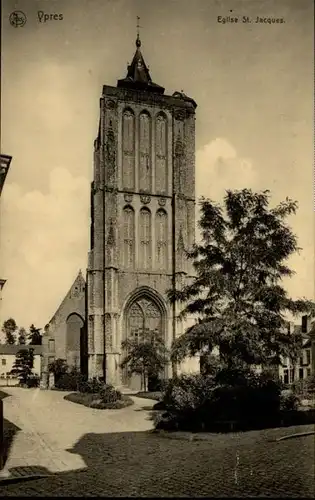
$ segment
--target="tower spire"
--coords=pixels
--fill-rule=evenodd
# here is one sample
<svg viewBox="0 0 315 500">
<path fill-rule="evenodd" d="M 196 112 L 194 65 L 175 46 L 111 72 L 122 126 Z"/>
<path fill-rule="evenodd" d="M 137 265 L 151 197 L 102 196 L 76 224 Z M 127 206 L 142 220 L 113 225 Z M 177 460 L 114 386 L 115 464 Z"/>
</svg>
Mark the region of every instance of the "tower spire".
<svg viewBox="0 0 315 500">
<path fill-rule="evenodd" d="M 159 85 L 152 82 L 148 67 L 145 62 L 140 48 L 141 47 L 140 32 L 141 27 L 139 23 L 141 17 L 137 16 L 137 21 L 136 28 L 137 32 L 136 43 L 136 50 L 132 62 L 128 65 L 127 70 L 127 76 L 123 79 L 118 80 L 117 85 L 119 87 L 129 88 L 137 90 L 143 90 L 156 93 L 163 94 L 165 89 Z"/>
</svg>

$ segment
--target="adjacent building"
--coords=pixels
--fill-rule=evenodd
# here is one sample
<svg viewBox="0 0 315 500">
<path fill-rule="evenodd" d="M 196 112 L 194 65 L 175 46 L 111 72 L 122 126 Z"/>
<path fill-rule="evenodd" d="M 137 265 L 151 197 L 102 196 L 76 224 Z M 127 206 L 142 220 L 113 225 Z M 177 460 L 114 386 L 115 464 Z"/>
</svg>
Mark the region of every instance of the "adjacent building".
<svg viewBox="0 0 315 500">
<path fill-rule="evenodd" d="M 48 365 L 56 359 L 64 359 L 67 363 L 69 367 L 76 367 L 82 371 L 87 373 L 86 361 L 87 362 L 85 321 L 86 297 L 86 283 L 80 270 L 71 287 L 55 313 L 45 328 L 42 339 L 43 350 L 42 361 L 42 388 L 48 387 L 49 383 Z"/>
<path fill-rule="evenodd" d="M 1 153 L 0 158 L 0 196 L 1 196 L 2 191 L 10 166 L 12 158 L 12 157 Z M 7 280 L 0 278 L 0 301 L 2 294 L 2 290 Z"/>
<path fill-rule="evenodd" d="M 41 366 L 42 346 L 38 345 L 18 345 L 0 344 L 0 385 L 2 385 L 10 382 L 10 384 L 19 382 L 17 378 L 10 374 L 14 364 L 16 358 L 16 354 L 22 349 L 27 349 L 32 348 L 34 353 L 34 364 L 32 372 L 39 377 L 41 376 Z"/>
<path fill-rule="evenodd" d="M 282 364 L 279 368 L 279 375 L 281 380 L 286 384 L 291 384 L 295 382 L 304 380 L 315 374 L 314 365 L 315 360 L 314 345 L 315 341 L 313 333 L 315 329 L 315 322 L 311 322 L 309 316 L 303 315 L 301 325 L 290 325 L 295 334 L 301 334 L 302 338 L 302 346 L 298 360 L 294 363 L 287 357 L 282 360 Z"/>
<path fill-rule="evenodd" d="M 12 160 L 12 156 L 1 154 L 0 157 L 0 197 L 1 195 L 5 180 L 7 176 L 10 166 Z"/>
</svg>

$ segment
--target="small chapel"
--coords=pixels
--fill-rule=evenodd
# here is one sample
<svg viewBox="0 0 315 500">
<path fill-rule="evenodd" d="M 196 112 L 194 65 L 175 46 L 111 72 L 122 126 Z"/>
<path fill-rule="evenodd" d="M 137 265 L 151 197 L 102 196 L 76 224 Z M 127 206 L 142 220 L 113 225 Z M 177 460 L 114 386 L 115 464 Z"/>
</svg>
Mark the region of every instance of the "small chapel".
<svg viewBox="0 0 315 500">
<path fill-rule="evenodd" d="M 128 387 L 134 390 L 140 389 L 140 377 L 130 375 L 120 367 L 124 354 L 121 345 L 126 338 L 140 339 L 148 330 L 160 334 L 169 348 L 176 337 L 182 334 L 187 325 L 178 319 L 179 309 L 167 301 L 167 290 L 184 286 L 193 276 L 192 264 L 186 259 L 185 250 L 191 248 L 195 240 L 195 120 L 196 102 L 182 91 L 167 95 L 163 86 L 153 82 L 142 52 L 142 45 L 138 32 L 134 56 L 125 77 L 118 80 L 116 86 L 103 85 L 97 138 L 94 143 L 94 166 L 91 196 L 90 248 L 85 281 L 80 273 L 54 318 L 46 327 L 44 338 L 45 346 L 51 342 L 50 360 L 59 353 L 72 364 L 78 363 L 90 378 L 98 377 L 117 387 Z M 161 377 L 172 377 L 172 366 L 168 365 Z"/>
</svg>

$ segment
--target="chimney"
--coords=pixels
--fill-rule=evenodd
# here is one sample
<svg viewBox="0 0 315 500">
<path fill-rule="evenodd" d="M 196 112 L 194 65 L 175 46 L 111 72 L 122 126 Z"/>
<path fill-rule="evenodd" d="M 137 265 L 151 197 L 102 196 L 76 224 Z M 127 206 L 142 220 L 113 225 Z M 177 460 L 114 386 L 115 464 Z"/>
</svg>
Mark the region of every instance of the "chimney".
<svg viewBox="0 0 315 500">
<path fill-rule="evenodd" d="M 307 315 L 303 315 L 302 318 L 302 333 L 307 333 L 308 331 L 308 317 Z"/>
</svg>

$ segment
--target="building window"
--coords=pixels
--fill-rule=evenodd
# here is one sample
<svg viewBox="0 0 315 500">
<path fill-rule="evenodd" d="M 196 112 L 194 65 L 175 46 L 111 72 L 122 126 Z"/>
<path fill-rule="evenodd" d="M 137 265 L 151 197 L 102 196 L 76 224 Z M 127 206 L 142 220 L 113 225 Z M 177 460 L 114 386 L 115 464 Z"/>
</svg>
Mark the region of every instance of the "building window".
<svg viewBox="0 0 315 500">
<path fill-rule="evenodd" d="M 134 268 L 134 249 L 135 243 L 134 210 L 128 206 L 123 209 L 123 242 L 124 246 L 123 251 L 123 263 L 124 267 L 129 268 Z"/>
<path fill-rule="evenodd" d="M 299 365 L 302 366 L 303 364 L 303 353 L 299 358 Z"/>
<path fill-rule="evenodd" d="M 283 373 L 283 378 L 284 384 L 289 384 L 289 373 L 288 369 L 285 369 Z"/>
<path fill-rule="evenodd" d="M 308 366 L 311 362 L 311 353 L 309 349 L 307 350 L 306 351 L 306 363 Z"/>
<path fill-rule="evenodd" d="M 151 169 L 151 119 L 148 113 L 144 112 L 140 114 L 139 121 L 139 185 L 140 191 L 150 191 L 151 189 L 152 172 Z"/>
<path fill-rule="evenodd" d="M 6 359 L 2 359 L 2 366 L 5 366 L 6 364 Z"/>
<path fill-rule="evenodd" d="M 53 339 L 49 339 L 49 343 L 48 348 L 49 348 L 49 352 L 54 352 L 55 348 L 55 341 Z"/>
<path fill-rule="evenodd" d="M 307 368 L 307 377 L 310 377 L 311 375 L 311 369 L 309 368 Z"/>
<path fill-rule="evenodd" d="M 146 269 L 151 269 L 151 214 L 149 210 L 145 208 L 140 210 L 139 225 L 140 244 L 139 259 L 139 263 L 141 268 Z"/>
<path fill-rule="evenodd" d="M 123 187 L 126 189 L 134 189 L 135 169 L 135 118 L 133 112 L 128 109 L 123 112 L 122 127 L 122 175 Z"/>
<path fill-rule="evenodd" d="M 147 335 L 152 335 L 153 339 L 156 334 L 160 338 L 162 335 L 162 315 L 159 309 L 153 301 L 143 298 L 132 305 L 128 314 L 128 336 L 129 338 L 137 341 L 145 339 Z"/>
<path fill-rule="evenodd" d="M 156 193 L 165 193 L 167 190 L 167 119 L 165 115 L 159 114 L 156 119 L 155 148 L 156 152 L 155 159 L 155 177 Z"/>
<path fill-rule="evenodd" d="M 290 383 L 293 383 L 295 379 L 295 372 L 294 368 L 291 368 L 290 371 Z"/>
<path fill-rule="evenodd" d="M 161 209 L 156 212 L 156 232 L 155 230 L 156 238 L 156 260 L 157 268 L 163 270 L 167 269 L 168 261 L 167 255 L 168 249 L 168 222 L 167 213 Z"/>
<path fill-rule="evenodd" d="M 299 377 L 300 381 L 302 378 L 303 380 L 304 374 L 303 372 L 304 372 L 303 368 L 299 368 Z"/>
</svg>

